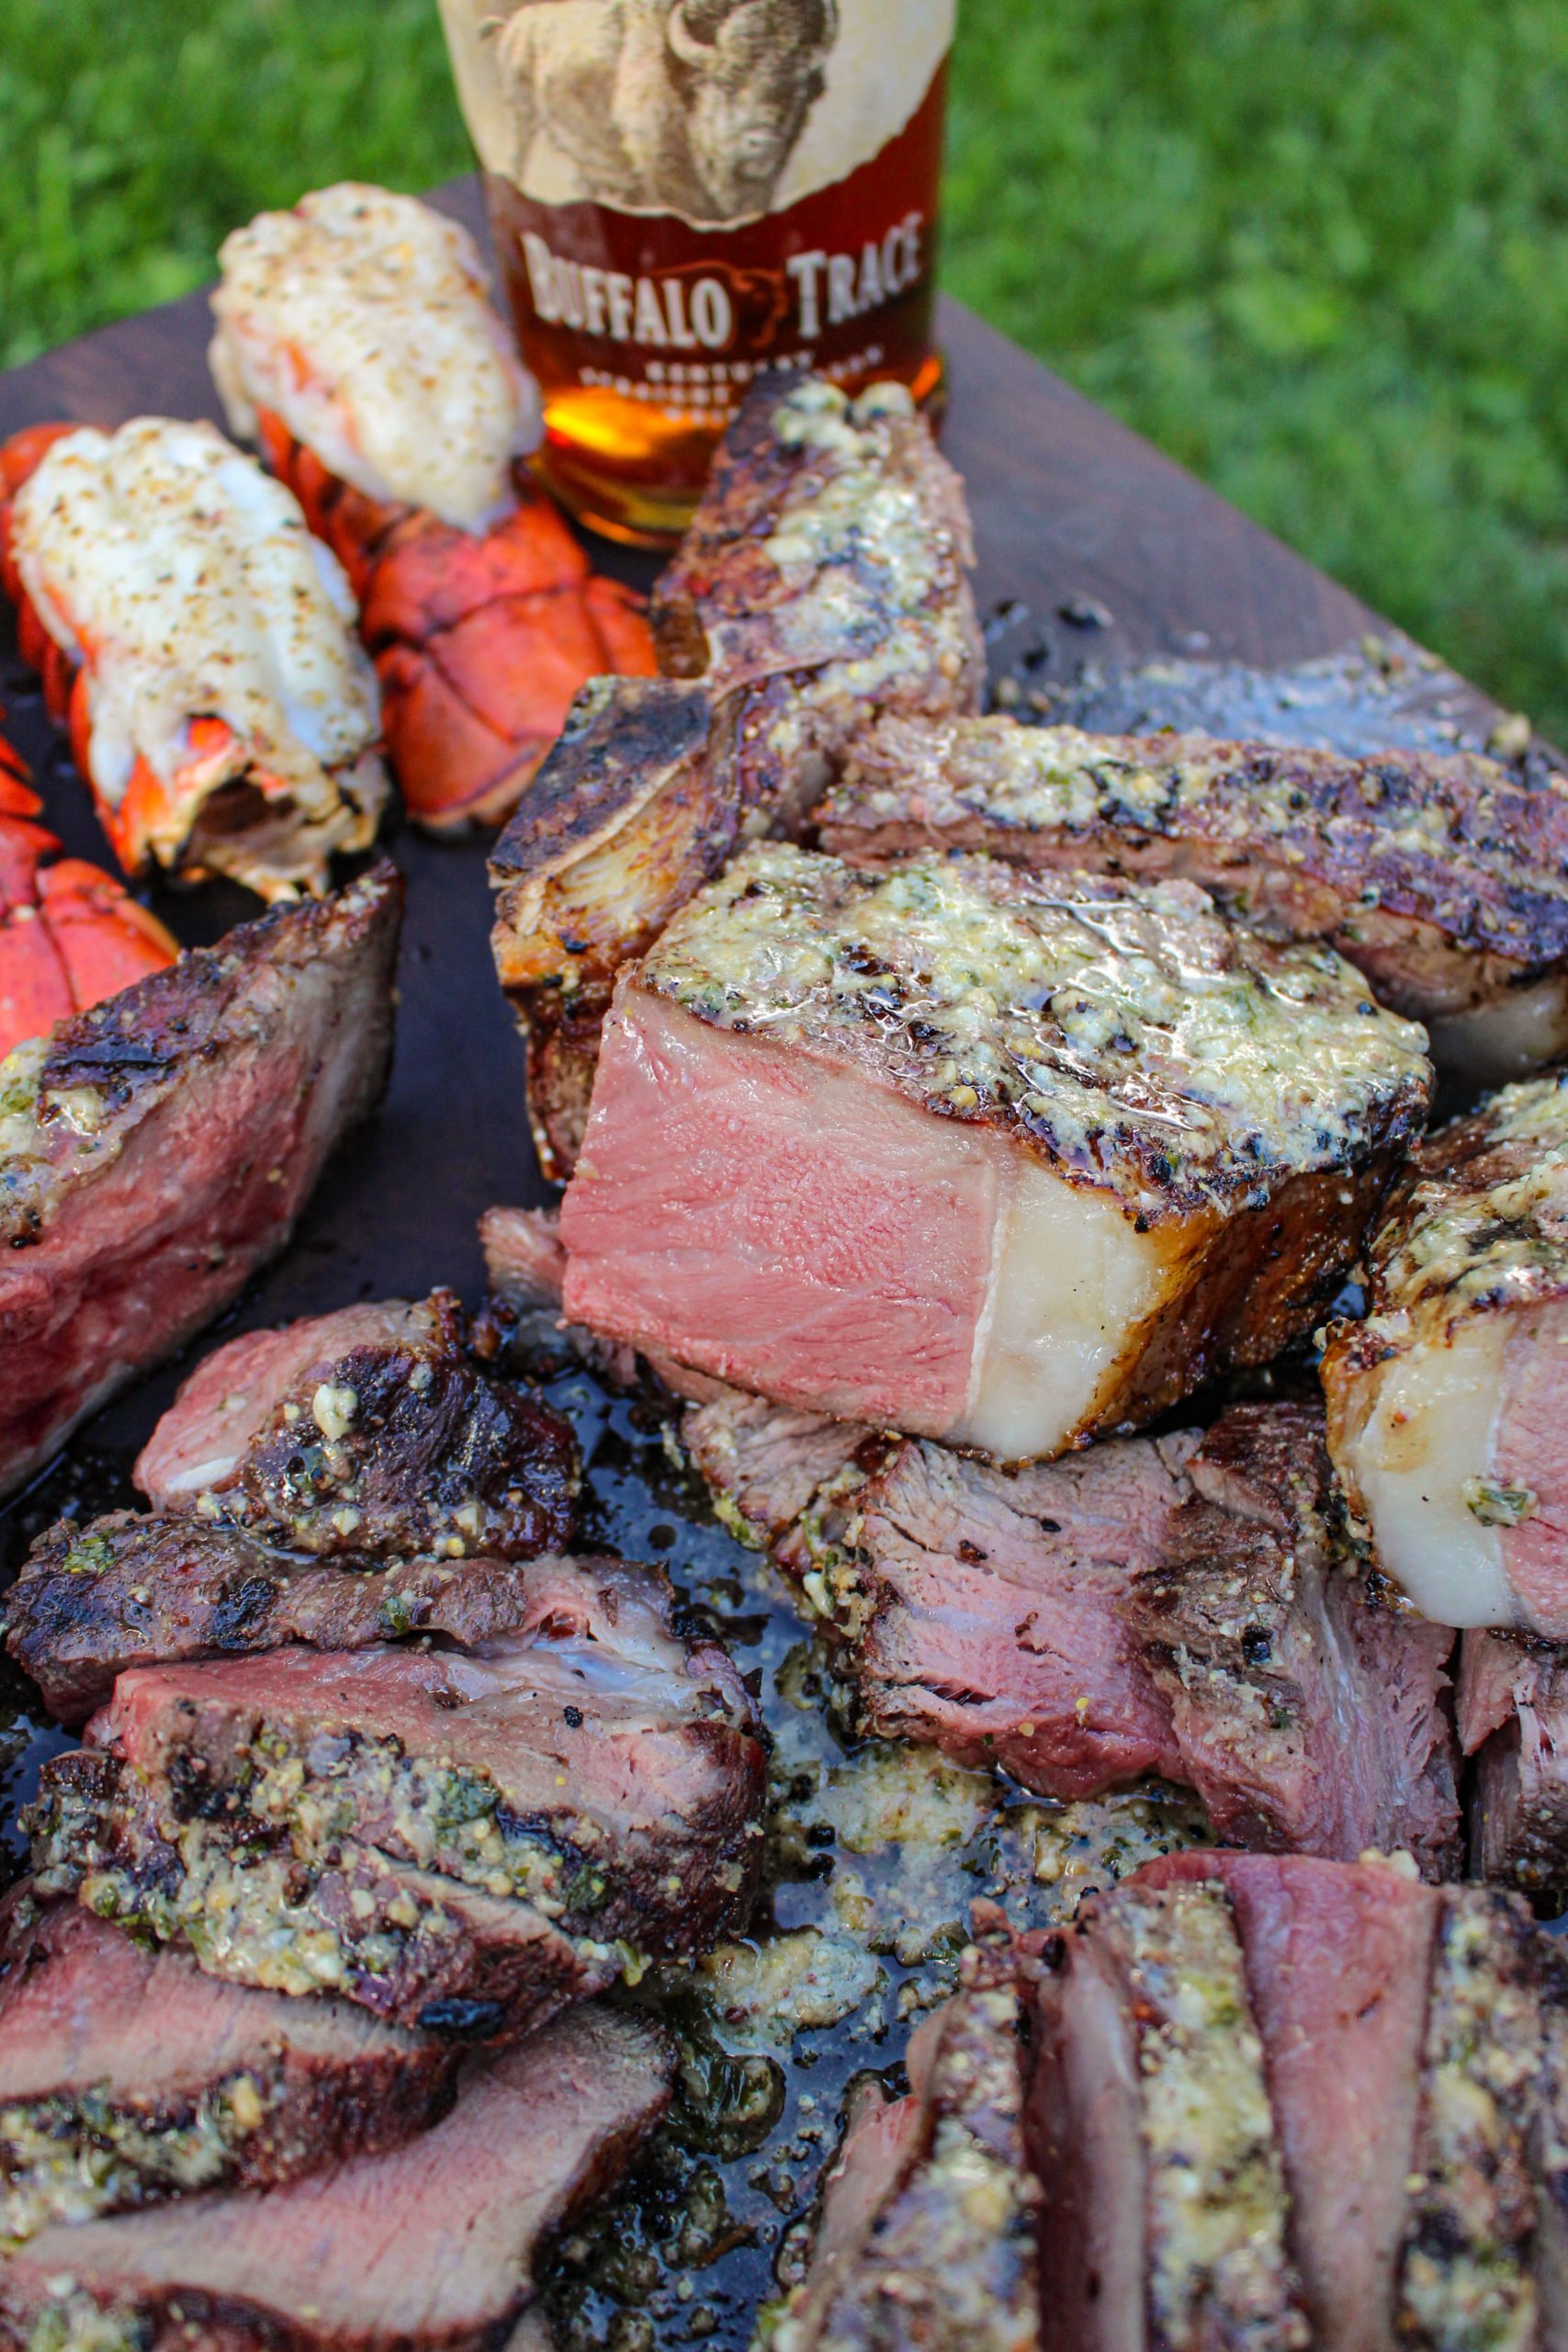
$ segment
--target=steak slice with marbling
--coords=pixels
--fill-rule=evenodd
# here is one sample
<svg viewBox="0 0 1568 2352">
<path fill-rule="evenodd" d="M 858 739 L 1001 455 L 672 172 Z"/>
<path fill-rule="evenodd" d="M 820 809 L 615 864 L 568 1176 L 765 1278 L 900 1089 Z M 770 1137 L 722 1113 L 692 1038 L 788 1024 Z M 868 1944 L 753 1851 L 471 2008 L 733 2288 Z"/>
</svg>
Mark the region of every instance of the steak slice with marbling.
<svg viewBox="0 0 1568 2352">
<path fill-rule="evenodd" d="M 490 1376 L 468 1351 L 468 1322 L 455 1294 L 438 1290 L 426 1302 L 365 1304 L 232 1340 L 206 1358 L 186 1379 L 136 1462 L 135 1481 L 157 1509 L 221 1517 L 302 1552 L 327 1555 L 523 1558 L 565 1546 L 570 1536 L 579 1464 L 570 1428 L 535 1395 Z"/>
<path fill-rule="evenodd" d="M 17 1486 L 85 1418 L 134 1374 L 167 1355 L 232 1301 L 254 1272 L 283 1246 L 332 1149 L 379 1097 L 388 1067 L 402 883 L 385 863 L 328 900 L 277 909 L 17 1048 L 0 1069 L 0 1492 Z"/>
<path fill-rule="evenodd" d="M 24 2343 L 47 2324 L 71 2343 L 130 2343 L 164 2352 L 197 2343 L 230 2352 L 492 2352 L 533 2299 L 535 2260 L 545 2239 L 625 2171 L 670 2102 L 673 2056 L 659 2029 L 644 2019 L 592 2007 L 558 2021 L 513 2050 L 470 2065 L 452 2114 L 416 2141 L 388 2153 L 363 2155 L 284 2188 L 191 2198 L 175 2204 L 44 2232 L 0 2270 L 0 2317 Z"/>
<path fill-rule="evenodd" d="M 241 1658 L 127 1670 L 86 1731 L 85 1749 L 47 1767 L 32 1817 L 39 1883 L 191 1951 L 212 1973 L 298 1993 L 327 1986 L 399 2021 L 493 2032 L 523 2027 L 612 1982 L 634 1948 L 667 1957 L 698 1949 L 744 1924 L 759 1867 L 763 1768 L 753 1705 L 727 1654 L 710 1637 L 677 1631 L 670 1587 L 654 1570 L 604 1563 L 592 1575 L 558 1564 L 544 1613 L 471 1649 L 421 1644 L 330 1654 L 302 1645 Z"/>
<path fill-rule="evenodd" d="M 296 2002 L 279 1995 L 223 1984 L 201 1973 L 183 1953 L 147 1949 L 75 1904 L 39 1900 L 24 1883 L 0 1905 L 0 2243 L 21 2241 L 43 2228 L 211 2188 L 276 2184 L 402 2140 L 434 2121 L 450 2102 L 456 2048 L 397 2030 L 337 1999 Z"/>
</svg>

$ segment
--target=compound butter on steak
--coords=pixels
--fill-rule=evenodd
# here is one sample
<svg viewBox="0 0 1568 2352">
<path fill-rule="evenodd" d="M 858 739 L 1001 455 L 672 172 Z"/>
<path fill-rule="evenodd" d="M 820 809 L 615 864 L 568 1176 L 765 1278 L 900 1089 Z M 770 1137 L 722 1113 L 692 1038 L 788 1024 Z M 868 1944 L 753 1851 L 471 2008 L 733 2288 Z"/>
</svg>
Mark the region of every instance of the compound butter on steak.
<svg viewBox="0 0 1568 2352">
<path fill-rule="evenodd" d="M 1194 885 L 1026 875 L 987 858 L 925 858 L 883 876 L 784 844 L 757 844 L 701 894 L 616 986 L 580 1166 L 562 1209 L 567 1317 L 780 1401 L 982 1450 L 1004 1461 L 1043 1456 L 1150 1418 L 1226 1364 L 1265 1361 L 1310 1324 L 1351 1259 L 1400 1149 L 1423 1121 L 1431 1080 L 1422 1030 L 1374 1004 L 1359 975 L 1331 950 L 1272 944 L 1229 926 Z"/>
</svg>

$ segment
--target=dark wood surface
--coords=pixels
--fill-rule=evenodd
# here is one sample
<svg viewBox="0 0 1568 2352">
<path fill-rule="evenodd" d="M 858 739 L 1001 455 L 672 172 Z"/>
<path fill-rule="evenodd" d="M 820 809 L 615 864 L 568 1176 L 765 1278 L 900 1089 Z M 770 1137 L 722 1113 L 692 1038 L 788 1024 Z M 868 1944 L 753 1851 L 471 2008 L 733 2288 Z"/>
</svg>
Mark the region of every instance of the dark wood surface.
<svg viewBox="0 0 1568 2352">
<path fill-rule="evenodd" d="M 1350 647 L 1375 621 L 1359 602 L 951 300 L 941 311 L 952 385 L 942 442 L 966 479 L 978 547 L 978 594 L 983 610 L 1013 600 L 1010 630 L 1039 625 L 1062 636 L 1057 608 L 1077 598 L 1107 608 L 1111 624 L 1083 634 L 1101 660 L 1168 650 L 1280 665 Z M 391 844 L 410 883 L 396 1069 L 384 1111 L 334 1167 L 288 1257 L 241 1306 L 236 1321 L 253 1325 L 372 1295 L 418 1294 L 445 1280 L 473 1297 L 481 1283 L 474 1220 L 491 1201 L 540 1198 L 521 1099 L 522 1053 L 492 978 L 483 841 L 440 844 L 403 831 Z M 210 320 L 200 294 L 105 329 L 0 377 L 0 435 L 55 416 L 111 425 L 141 412 L 220 418 L 204 358 Z M 7 645 L 0 682 L 13 736 L 34 766 L 53 823 L 74 851 L 107 859 L 81 787 Z M 158 890 L 155 903 L 187 943 L 218 935 L 254 906 L 241 892 Z M 97 1431 L 111 1445 L 138 1441 L 173 1388 L 167 1371 L 111 1408 Z M 479 229 L 478 187 L 467 181 L 441 192 L 439 202 Z M 598 560 L 646 583 L 652 561 L 599 547 Z"/>
</svg>

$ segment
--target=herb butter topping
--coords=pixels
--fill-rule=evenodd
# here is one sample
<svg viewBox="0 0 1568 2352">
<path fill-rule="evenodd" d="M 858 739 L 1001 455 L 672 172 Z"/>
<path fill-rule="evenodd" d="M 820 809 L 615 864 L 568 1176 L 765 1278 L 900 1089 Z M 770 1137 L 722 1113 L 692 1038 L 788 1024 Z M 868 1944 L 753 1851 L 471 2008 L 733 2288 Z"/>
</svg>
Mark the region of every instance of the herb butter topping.
<svg viewBox="0 0 1568 2352">
<path fill-rule="evenodd" d="M 642 967 L 642 982 L 715 1026 L 851 1058 L 939 1114 L 1003 1125 L 1068 1176 L 1113 1188 L 1151 1218 L 1180 1201 L 1236 1204 L 1287 1173 L 1353 1162 L 1424 1108 L 1429 1080 L 1423 1030 L 1376 1007 L 1355 970 L 1328 949 L 1275 946 L 1225 924 L 1204 894 L 1185 882 L 1142 888 L 1089 876 L 1028 876 L 982 858 L 921 860 L 881 876 L 782 844 L 751 848 L 676 919 Z"/>
</svg>

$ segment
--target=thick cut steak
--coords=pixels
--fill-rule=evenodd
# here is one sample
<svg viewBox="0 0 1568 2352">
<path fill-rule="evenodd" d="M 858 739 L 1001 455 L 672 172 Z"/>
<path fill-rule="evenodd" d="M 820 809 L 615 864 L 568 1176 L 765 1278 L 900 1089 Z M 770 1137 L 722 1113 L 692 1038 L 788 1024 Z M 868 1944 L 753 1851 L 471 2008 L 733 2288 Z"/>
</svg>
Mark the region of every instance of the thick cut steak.
<svg viewBox="0 0 1568 2352">
<path fill-rule="evenodd" d="M 581 1144 L 601 1024 L 618 965 L 644 951 L 670 918 L 744 841 L 767 831 L 793 833 L 862 730 L 886 712 L 941 716 L 976 708 L 985 662 L 965 572 L 974 560 L 961 481 L 937 452 L 929 427 L 897 387 L 878 386 L 854 402 L 818 379 L 772 379 L 754 388 L 727 435 L 694 524 L 656 593 L 653 616 L 663 680 L 595 681 L 580 694 L 559 742 L 491 854 L 491 877 L 499 895 L 493 944 L 499 975 L 528 1033 L 530 1107 L 546 1173 L 567 1175 Z"/>
<path fill-rule="evenodd" d="M 592 2007 L 555 2023 L 515 2050 L 471 2068 L 452 2114 L 416 2142 L 273 2191 L 211 2196 L 41 2233 L 0 2273 L 0 2313 L 23 2343 L 46 2314 L 67 2329 L 61 2341 L 131 2343 L 167 2352 L 196 2343 L 231 2352 L 492 2352 L 531 2300 L 535 2255 L 547 2236 L 623 2173 L 670 2101 L 672 2057 L 658 2029 L 640 2019 Z"/>
<path fill-rule="evenodd" d="M 363 2152 L 392 2145 L 431 2123 L 450 2102 L 456 2046 L 404 2032 L 333 1998 L 304 2002 L 215 1982 L 175 1951 L 145 1950 L 118 1929 L 71 1903 L 41 1901 L 24 1884 L 0 1906 L 0 2244 L 28 2237 L 52 2222 L 75 2222 L 198 2189 L 282 2182 Z"/>
<path fill-rule="evenodd" d="M 779 1401 L 981 1449 L 1002 1461 L 1043 1456 L 1152 1417 L 1224 1365 L 1265 1360 L 1310 1324 L 1356 1250 L 1400 1148 L 1423 1117 L 1431 1077 L 1420 1030 L 1376 1008 L 1354 969 L 1322 948 L 1277 947 L 1225 924 L 1193 885 L 1043 880 L 986 859 L 922 862 L 882 877 L 782 844 L 750 849 L 675 920 L 645 961 L 622 975 L 604 1039 L 583 1156 L 561 1211 L 567 1317 Z"/>
<path fill-rule="evenodd" d="M 633 1947 L 664 1955 L 697 1950 L 744 1923 L 757 1875 L 763 1771 L 753 1706 L 727 1655 L 713 1640 L 676 1633 L 670 1588 L 656 1572 L 618 1563 L 574 1572 L 558 1564 L 547 1611 L 473 1649 L 379 1645 L 336 1656 L 302 1646 L 200 1664 L 130 1669 L 87 1729 L 85 1748 L 48 1767 L 33 1818 L 39 1882 L 191 1951 L 213 1973 L 300 1994 L 325 1986 L 402 2022 L 488 2034 L 522 2027 L 614 1980 Z"/>
<path fill-rule="evenodd" d="M 1558 775 L 1530 780 L 1480 754 L 1385 750 L 1368 757 L 1194 735 L 1103 736 L 994 717 L 923 722 L 889 718 L 858 742 L 849 770 L 818 813 L 821 846 L 855 863 L 888 864 L 933 848 L 983 851 L 1043 872 L 1100 871 L 1148 880 L 1179 876 L 1202 885 L 1236 918 L 1278 937 L 1325 941 L 1362 969 L 1381 1002 L 1428 1025 L 1437 1064 L 1476 1086 L 1523 1076 L 1568 1050 L 1568 785 Z"/>
<path fill-rule="evenodd" d="M 1556 1641 L 1568 1639 L 1568 1075 L 1506 1087 L 1478 1112 L 1430 1134 L 1415 1153 L 1368 1248 L 1369 1314 L 1363 1322 L 1336 1324 L 1323 1363 L 1330 1451 L 1352 1504 L 1372 1538 L 1380 1566 L 1428 1617 L 1461 1627 L 1512 1627 Z"/>
<path fill-rule="evenodd" d="M 385 863 L 328 901 L 285 907 L 237 930 L 216 950 L 197 950 L 14 1052 L 0 1076 L 0 1492 L 17 1485 L 76 1425 L 134 1374 L 170 1352 L 229 1304 L 258 1267 L 281 1249 L 333 1145 L 379 1098 L 389 1060 L 401 881 Z"/>
<path fill-rule="evenodd" d="M 425 1302 L 366 1304 L 231 1340 L 202 1362 L 184 1384 L 136 1464 L 136 1482 L 158 1510 L 197 1512 L 254 1529 L 299 1551 L 328 1555 L 522 1558 L 564 1546 L 570 1535 L 579 1464 L 570 1428 L 535 1396 L 490 1377 L 468 1352 L 468 1324 L 456 1295 L 439 1290 Z"/>
</svg>

